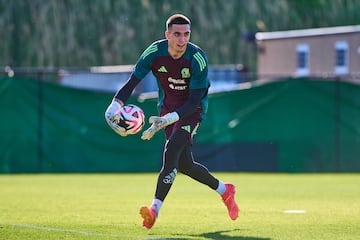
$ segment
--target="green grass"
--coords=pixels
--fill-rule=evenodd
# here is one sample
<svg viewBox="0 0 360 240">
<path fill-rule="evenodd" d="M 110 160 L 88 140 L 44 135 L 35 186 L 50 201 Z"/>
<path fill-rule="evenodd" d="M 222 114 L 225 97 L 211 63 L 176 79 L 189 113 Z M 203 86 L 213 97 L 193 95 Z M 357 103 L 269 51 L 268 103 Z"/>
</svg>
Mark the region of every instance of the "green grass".
<svg viewBox="0 0 360 240">
<path fill-rule="evenodd" d="M 237 198 L 241 211 L 239 218 L 235 221 L 230 220 L 219 196 L 208 188 L 184 176 L 179 174 L 163 206 L 154 229 L 148 230 L 141 227 L 141 219 L 138 213 L 139 207 L 151 203 L 157 178 L 157 174 L 87 174 L 21 175 L 0 175 L 0 239 L 12 240 L 19 239 L 178 239 L 265 240 L 270 239 L 360 239 L 360 174 L 277 174 L 215 173 L 216 176 L 226 181 L 234 182 L 237 186 Z M 305 210 L 304 214 L 287 214 L 283 211 L 292 209 Z"/>
</svg>

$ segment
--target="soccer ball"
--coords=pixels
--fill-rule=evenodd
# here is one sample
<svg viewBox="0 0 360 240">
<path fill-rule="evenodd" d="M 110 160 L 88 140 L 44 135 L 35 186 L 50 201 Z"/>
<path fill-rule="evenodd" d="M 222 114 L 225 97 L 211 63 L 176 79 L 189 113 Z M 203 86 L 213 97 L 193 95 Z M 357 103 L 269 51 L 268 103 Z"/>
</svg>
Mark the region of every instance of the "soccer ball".
<svg viewBox="0 0 360 240">
<path fill-rule="evenodd" d="M 143 127 L 145 123 L 145 116 L 143 110 L 139 107 L 135 105 L 131 104 L 130 104 L 123 106 L 115 115 L 115 119 L 118 125 L 124 128 L 126 132 L 124 133 L 129 134 L 135 134 L 139 132 Z"/>
</svg>

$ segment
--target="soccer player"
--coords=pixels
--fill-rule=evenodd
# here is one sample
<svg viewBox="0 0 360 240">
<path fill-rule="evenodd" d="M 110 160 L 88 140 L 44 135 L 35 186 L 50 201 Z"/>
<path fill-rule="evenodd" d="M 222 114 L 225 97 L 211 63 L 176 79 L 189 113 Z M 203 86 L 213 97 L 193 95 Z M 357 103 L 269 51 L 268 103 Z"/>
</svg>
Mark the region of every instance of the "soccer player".
<svg viewBox="0 0 360 240">
<path fill-rule="evenodd" d="M 192 153 L 193 138 L 206 114 L 208 101 L 207 97 L 210 84 L 208 78 L 208 60 L 204 52 L 197 46 L 190 42 L 191 22 L 187 17 L 181 14 L 176 14 L 169 17 L 166 23 L 165 39 L 154 42 L 140 56 L 129 79 L 123 87 L 118 90 L 105 113 L 105 118 L 112 129 L 122 136 L 126 136 L 125 129 L 117 124 L 114 118 L 115 112 L 119 110 L 129 98 L 136 85 L 151 71 L 157 79 L 159 96 L 158 103 L 160 116 L 150 116 L 149 121 L 152 125 L 140 136 L 144 140 L 149 140 L 161 129 L 165 130 L 166 141 L 163 153 L 163 164 L 157 182 L 154 198 L 150 207 L 144 206 L 140 208 L 140 214 L 143 219 L 143 226 L 149 229 L 153 227 L 162 205 L 178 172 L 182 173 L 209 187 L 219 193 L 227 208 L 229 216 L 233 220 L 237 219 L 239 210 L 234 198 L 235 194 L 235 185 L 228 183 L 224 183 L 213 176 L 206 167 L 194 161 Z"/>
</svg>

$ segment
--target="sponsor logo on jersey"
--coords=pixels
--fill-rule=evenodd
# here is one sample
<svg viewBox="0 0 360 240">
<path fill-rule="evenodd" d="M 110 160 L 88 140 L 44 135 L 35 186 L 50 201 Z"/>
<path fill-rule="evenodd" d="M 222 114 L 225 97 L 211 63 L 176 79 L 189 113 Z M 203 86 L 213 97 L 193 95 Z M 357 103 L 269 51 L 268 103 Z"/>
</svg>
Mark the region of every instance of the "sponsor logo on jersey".
<svg viewBox="0 0 360 240">
<path fill-rule="evenodd" d="M 177 86 L 173 84 L 169 84 L 169 88 L 176 90 L 186 90 L 186 87 L 188 86 Z"/>
<path fill-rule="evenodd" d="M 164 66 L 162 66 L 156 71 L 166 73 L 167 71 L 166 67 Z"/>
<path fill-rule="evenodd" d="M 175 79 L 171 77 L 169 77 L 168 80 L 170 83 L 179 84 L 186 84 L 186 81 L 183 79 Z"/>
<path fill-rule="evenodd" d="M 168 80 L 169 84 L 169 88 L 176 90 L 186 90 L 187 86 L 186 85 L 186 81 L 183 79 L 175 79 L 171 77 L 169 77 Z"/>
<path fill-rule="evenodd" d="M 190 78 L 190 72 L 189 68 L 183 68 L 181 71 L 182 78 Z"/>
</svg>

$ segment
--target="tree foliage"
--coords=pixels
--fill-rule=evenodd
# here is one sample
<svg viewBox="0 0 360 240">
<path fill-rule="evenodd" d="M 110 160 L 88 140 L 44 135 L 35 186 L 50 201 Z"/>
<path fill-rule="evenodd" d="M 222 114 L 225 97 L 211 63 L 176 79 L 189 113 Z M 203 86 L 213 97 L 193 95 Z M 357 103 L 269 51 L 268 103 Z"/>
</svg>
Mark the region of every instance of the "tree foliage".
<svg viewBox="0 0 360 240">
<path fill-rule="evenodd" d="M 242 63 L 254 70 L 256 55 L 256 50 L 251 33 L 259 31 L 269 31 L 359 24 L 360 20 L 360 1 L 354 0 L 214 0 L 182 0 L 96 0 L 92 1 L 82 0 L 18 0 L 12 1 L 0 0 L 0 66 L 11 65 L 11 66 L 82 67 L 102 65 L 134 64 L 138 57 L 148 44 L 164 36 L 166 19 L 172 14 L 180 12 L 190 17 L 192 21 L 192 41 L 202 47 L 207 53 L 211 64 L 227 64 Z"/>
</svg>

